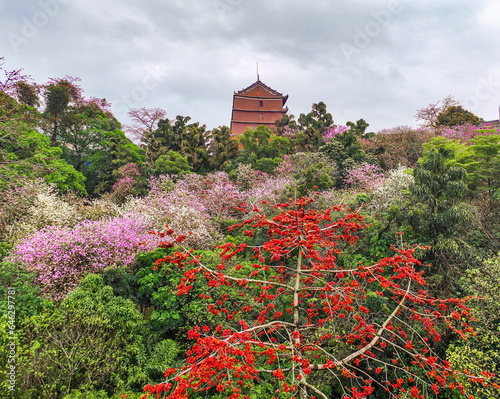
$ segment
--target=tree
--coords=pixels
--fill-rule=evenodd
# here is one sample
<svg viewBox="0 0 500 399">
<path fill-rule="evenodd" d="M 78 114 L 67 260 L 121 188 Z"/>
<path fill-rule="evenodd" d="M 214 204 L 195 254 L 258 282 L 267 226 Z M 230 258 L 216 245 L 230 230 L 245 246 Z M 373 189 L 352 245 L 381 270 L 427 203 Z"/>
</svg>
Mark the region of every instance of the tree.
<svg viewBox="0 0 500 399">
<path fill-rule="evenodd" d="M 494 257 L 486 261 L 479 267 L 468 271 L 465 277 L 460 281 L 465 292 L 475 297 L 471 306 L 473 315 L 477 321 L 474 325 L 476 332 L 465 341 L 454 342 L 450 347 L 447 354 L 451 362 L 458 367 L 466 368 L 472 372 L 480 374 L 482 370 L 487 371 L 489 385 L 475 386 L 463 378 L 463 383 L 470 387 L 475 399 L 489 399 L 498 397 L 498 392 L 500 385 L 495 378 L 500 371 L 500 320 L 498 316 L 500 312 L 500 253 Z"/>
<path fill-rule="evenodd" d="M 59 398 L 75 389 L 114 389 L 135 383 L 140 370 L 136 362 L 142 339 L 143 317 L 137 310 L 133 302 L 114 295 L 111 287 L 105 285 L 101 276 L 89 273 L 79 287 L 57 306 L 48 303 L 45 310 L 23 321 L 23 339 L 19 355 L 19 385 L 18 390 L 23 392 L 25 398 Z"/>
<path fill-rule="evenodd" d="M 129 139 L 125 135 L 123 131 L 117 129 L 113 130 L 102 130 L 100 140 L 87 155 L 82 171 L 87 178 L 87 191 L 93 194 L 104 193 L 109 191 L 118 178 L 118 172 L 120 168 L 128 164 L 133 163 L 137 165 L 142 165 L 144 158 L 143 151 Z"/>
<path fill-rule="evenodd" d="M 21 82 L 26 82 L 30 80 L 30 76 L 22 74 L 22 68 L 18 69 L 10 70 L 6 70 L 3 68 L 4 62 L 4 57 L 0 57 L 0 72 L 3 72 L 4 77 L 0 79 L 0 92 L 4 92 L 10 95 L 15 95 L 16 91 L 16 86 Z"/>
<path fill-rule="evenodd" d="M 477 241 L 472 245 L 468 239 L 478 228 L 471 207 L 465 203 L 465 197 L 467 193 L 466 170 L 456 162 L 457 153 L 461 147 L 460 143 L 440 137 L 435 137 L 428 143 L 424 144 L 424 153 L 413 173 L 414 181 L 410 186 L 410 192 L 417 201 L 407 212 L 407 221 L 411 229 L 409 233 L 410 238 L 432 246 L 422 259 L 434 265 L 433 271 L 437 290 L 445 292 L 452 292 L 456 287 L 458 273 L 462 273 L 470 262 L 476 262 L 480 248 L 484 245 Z"/>
<path fill-rule="evenodd" d="M 85 220 L 71 227 L 63 226 L 48 226 L 27 237 L 16 246 L 15 253 L 26 269 L 37 273 L 36 284 L 40 286 L 43 295 L 54 300 L 59 300 L 64 297 L 77 286 L 87 273 L 100 273 L 105 269 L 111 267 L 127 267 L 133 264 L 138 253 L 150 251 L 155 245 L 148 233 L 152 225 L 150 221 L 141 220 L 124 217 L 116 217 L 99 221 Z"/>
<path fill-rule="evenodd" d="M 326 103 L 320 102 L 312 105 L 312 110 L 307 114 L 301 114 L 298 119 L 299 126 L 299 131 L 295 140 L 296 149 L 299 151 L 316 151 L 320 146 L 324 144 L 323 138 L 325 133 L 328 128 L 333 126 L 333 118 L 331 114 L 327 112 Z"/>
<path fill-rule="evenodd" d="M 53 147 L 57 146 L 64 134 L 64 130 L 62 126 L 62 121 L 70 105 L 79 103 L 82 99 L 82 90 L 75 82 L 79 81 L 79 78 L 68 77 L 60 79 L 52 79 L 44 88 L 45 106 L 44 117 L 46 118 L 47 124 L 46 130 L 51 140 L 51 144 Z"/>
<path fill-rule="evenodd" d="M 383 184 L 385 177 L 384 173 L 375 165 L 369 164 L 363 164 L 348 171 L 345 178 L 345 184 L 349 187 L 355 189 L 359 189 L 367 191 L 372 191 L 377 187 Z"/>
<path fill-rule="evenodd" d="M 40 104 L 39 93 L 39 86 L 35 84 L 30 83 L 25 80 L 20 80 L 15 85 L 15 96 L 19 102 L 19 103 L 27 105 L 31 107 L 36 107 Z"/>
<path fill-rule="evenodd" d="M 366 159 L 366 155 L 362 149 L 360 143 L 352 130 L 340 129 L 338 133 L 334 132 L 332 138 L 325 144 L 319 148 L 319 151 L 325 155 L 335 163 L 337 168 L 337 177 L 334 185 L 338 188 L 342 187 L 344 183 L 344 179 L 348 171 L 360 164 Z"/>
<path fill-rule="evenodd" d="M 60 122 L 61 133 L 58 146 L 63 149 L 68 160 L 79 171 L 83 170 L 85 164 L 90 156 L 101 148 L 107 131 L 108 132 L 116 129 L 119 124 L 115 119 L 95 102 L 83 102 L 80 104 L 67 107 L 65 113 Z"/>
<path fill-rule="evenodd" d="M 350 121 L 347 122 L 346 125 L 353 132 L 356 137 L 367 138 L 371 137 L 375 134 L 372 132 L 368 132 L 367 134 L 366 129 L 368 128 L 369 124 L 363 119 L 359 119 L 354 123 Z"/>
<path fill-rule="evenodd" d="M 364 226 L 361 216 L 338 207 L 321 211 L 309 209 L 312 199 L 302 199 L 275 206 L 281 212 L 271 220 L 254 208 L 251 218 L 233 227 L 242 229 L 252 244 L 227 242 L 219 247 L 221 260 L 212 264 L 205 262 L 182 245 L 183 235 L 176 238 L 171 232 L 157 233 L 164 238 L 164 246 L 180 245 L 174 253 L 156 261 L 157 268 L 175 265 L 185 271 L 178 288 L 178 295 L 188 294 L 199 280 L 206 280 L 207 290 L 198 296 L 207 303 L 207 312 L 226 317 L 226 322 L 213 326 L 194 326 L 188 336 L 195 341 L 181 370 L 166 369 L 166 382 L 153 386 L 146 386 L 145 390 L 156 397 L 185 398 L 197 392 L 204 394 L 225 392 L 228 398 L 239 398 L 256 389 L 268 389 L 267 394 L 277 397 L 320 397 L 365 398 L 379 391 L 395 397 L 408 393 L 415 398 L 423 398 L 451 387 L 464 393 L 463 385 L 455 381 L 455 371 L 437 355 L 433 344 L 441 339 L 441 330 L 448 328 L 460 335 L 467 329 L 468 310 L 461 299 L 434 299 L 425 291 L 426 283 L 422 273 L 415 269 L 421 264 L 413 255 L 414 249 L 394 249 L 396 255 L 382 259 L 374 264 L 345 267 L 344 251 L 356 242 L 357 234 Z"/>
<path fill-rule="evenodd" d="M 143 107 L 139 108 L 130 109 L 127 114 L 132 121 L 132 123 L 124 126 L 125 132 L 130 134 L 135 139 L 144 145 L 148 143 L 158 126 L 159 121 L 165 118 L 166 114 L 165 110 L 158 108 L 147 108 Z"/>
<path fill-rule="evenodd" d="M 185 126 L 182 132 L 182 136 L 180 154 L 186 157 L 189 163 L 193 168 L 194 171 L 199 173 L 206 172 L 210 169 L 208 149 L 207 143 L 209 139 L 207 134 L 205 125 L 201 125 L 197 122 Z"/>
<path fill-rule="evenodd" d="M 208 134 L 210 138 L 208 149 L 210 156 L 210 161 L 211 167 L 215 170 L 224 170 L 229 164 L 233 160 L 237 157 L 239 151 L 238 148 L 238 144 L 237 140 L 231 137 L 230 129 L 226 126 L 219 126 L 221 127 L 212 129 Z"/>
<path fill-rule="evenodd" d="M 376 158 L 380 167 L 386 171 L 398 168 L 400 166 L 405 166 L 413 168 L 417 166 L 418 159 L 422 156 L 423 150 L 422 144 L 428 142 L 435 134 L 431 129 L 425 128 L 415 129 L 409 126 L 398 126 L 393 128 L 380 131 L 371 137 L 365 140 L 361 140 L 362 149 L 370 156 Z"/>
<path fill-rule="evenodd" d="M 261 125 L 254 129 L 249 129 L 241 136 L 240 141 L 243 147 L 241 154 L 234 162 L 234 164 L 242 163 L 251 165 L 253 169 L 268 173 L 272 173 L 274 170 L 282 161 L 281 157 L 289 151 L 290 146 L 290 142 L 287 138 L 274 135 L 268 127 Z"/>
<path fill-rule="evenodd" d="M 156 160 L 153 165 L 153 173 L 156 175 L 166 174 L 173 175 L 182 175 L 186 173 L 191 173 L 192 167 L 188 162 L 187 158 L 172 150 L 170 150 L 165 154 L 159 156 Z"/>
<path fill-rule="evenodd" d="M 63 150 L 57 147 L 51 147 L 49 138 L 36 130 L 38 119 L 38 113 L 30 107 L 20 104 L 4 92 L 0 92 L 0 190 L 7 188 L 11 184 L 17 185 L 20 180 L 42 178 L 48 183 L 55 183 L 61 191 L 75 191 L 85 194 L 84 176 L 63 159 Z"/>
<path fill-rule="evenodd" d="M 460 106 L 450 106 L 437 115 L 436 126 L 453 126 L 462 125 L 468 123 L 474 125 L 479 125 L 484 120 L 478 117 L 471 112 L 466 110 Z"/>
<path fill-rule="evenodd" d="M 295 181 L 292 185 L 298 196 L 306 195 L 307 192 L 329 189 L 333 186 L 336 173 L 336 165 L 328 158 L 324 155 L 318 152 L 308 153 L 303 153 L 299 152 L 291 155 L 287 155 L 283 156 L 283 161 L 276 171 L 277 176 L 288 177 L 293 176 Z"/>
<path fill-rule="evenodd" d="M 476 193 L 485 192 L 490 199 L 495 199 L 500 200 L 500 135 L 496 134 L 494 135 L 476 136 L 470 140 L 470 145 L 465 147 L 458 161 L 464 166 L 469 173 L 468 177 L 469 187 Z"/>
<path fill-rule="evenodd" d="M 160 156 L 165 154 L 171 150 L 178 153 L 187 159 L 195 172 L 203 172 L 209 169 L 209 162 L 208 147 L 207 143 L 209 140 L 205 125 L 201 125 L 197 122 L 188 124 L 191 118 L 178 115 L 174 121 L 163 119 L 159 120 L 158 127 L 151 136 L 146 146 L 146 150 L 150 163 L 154 163 Z"/>
<path fill-rule="evenodd" d="M 424 145 L 424 155 L 419 161 L 419 166 L 414 171 L 414 182 L 410 187 L 410 191 L 418 200 L 427 205 L 425 219 L 421 232 L 425 237 L 431 237 L 436 241 L 441 235 L 449 236 L 456 233 L 457 224 L 464 221 L 462 213 L 458 207 L 462 198 L 467 194 L 466 171 L 462 166 L 456 164 L 456 155 L 461 144 L 440 137 L 436 137 Z"/>
<path fill-rule="evenodd" d="M 297 134 L 300 129 L 300 127 L 295 119 L 295 116 L 292 114 L 285 113 L 281 119 L 275 122 L 275 129 L 276 135 L 288 138 L 289 140 L 293 140 L 297 138 Z"/>
<path fill-rule="evenodd" d="M 422 125 L 427 128 L 431 128 L 435 127 L 437 123 L 437 119 L 438 115 L 450 107 L 459 105 L 459 102 L 454 99 L 453 96 L 450 95 L 442 100 L 434 104 L 430 104 L 426 107 L 418 110 L 415 116 L 416 120 L 422 121 Z"/>
</svg>

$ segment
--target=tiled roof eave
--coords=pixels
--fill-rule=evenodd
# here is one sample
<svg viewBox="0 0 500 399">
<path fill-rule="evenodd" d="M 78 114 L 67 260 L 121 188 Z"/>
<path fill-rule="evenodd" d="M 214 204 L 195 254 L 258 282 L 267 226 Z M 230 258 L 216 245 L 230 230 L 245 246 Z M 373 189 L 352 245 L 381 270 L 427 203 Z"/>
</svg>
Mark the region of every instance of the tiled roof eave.
<svg viewBox="0 0 500 399">
<path fill-rule="evenodd" d="M 268 91 L 272 94 L 283 97 L 283 94 L 273 89 L 265 84 L 259 80 L 249 86 L 235 93 L 236 94 L 241 94 L 245 92 L 258 85 L 259 85 Z"/>
</svg>

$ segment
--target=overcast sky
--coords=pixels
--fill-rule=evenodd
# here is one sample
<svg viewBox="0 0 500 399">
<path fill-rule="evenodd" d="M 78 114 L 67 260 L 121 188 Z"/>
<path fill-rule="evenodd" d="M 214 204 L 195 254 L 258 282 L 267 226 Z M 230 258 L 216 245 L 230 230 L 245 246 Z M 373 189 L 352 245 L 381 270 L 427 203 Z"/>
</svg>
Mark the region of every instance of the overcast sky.
<svg viewBox="0 0 500 399">
<path fill-rule="evenodd" d="M 308 113 L 313 103 L 324 101 L 337 124 L 364 118 L 374 131 L 399 125 L 417 125 L 414 116 L 417 110 L 452 94 L 466 108 L 486 120 L 498 119 L 500 102 L 500 0 L 350 0 L 19 0 L 1 0 L 0 5 L 0 56 L 5 57 L 5 69 L 22 68 L 40 84 L 52 77 L 74 76 L 80 78 L 86 96 L 105 98 L 110 101 L 116 117 L 125 124 L 128 108 L 155 107 L 166 109 L 169 119 L 181 114 L 206 125 L 209 129 L 230 123 L 233 92 L 247 87 L 256 80 L 256 62 L 259 66 L 260 80 L 279 92 L 289 95 L 288 106 L 292 114 Z"/>
</svg>

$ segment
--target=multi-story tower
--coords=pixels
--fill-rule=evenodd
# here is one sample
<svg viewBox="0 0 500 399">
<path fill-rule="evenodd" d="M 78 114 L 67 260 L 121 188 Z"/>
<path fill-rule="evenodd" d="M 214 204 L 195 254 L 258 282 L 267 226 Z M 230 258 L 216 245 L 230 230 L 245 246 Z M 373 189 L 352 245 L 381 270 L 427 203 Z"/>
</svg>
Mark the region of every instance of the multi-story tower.
<svg viewBox="0 0 500 399">
<path fill-rule="evenodd" d="M 274 130 L 275 122 L 281 119 L 287 110 L 284 106 L 288 98 L 288 95 L 284 95 L 271 88 L 263 83 L 258 79 L 255 83 L 244 89 L 234 93 L 231 123 L 230 129 L 233 136 L 237 136 L 242 135 L 248 128 L 255 129 L 261 124 Z"/>
</svg>

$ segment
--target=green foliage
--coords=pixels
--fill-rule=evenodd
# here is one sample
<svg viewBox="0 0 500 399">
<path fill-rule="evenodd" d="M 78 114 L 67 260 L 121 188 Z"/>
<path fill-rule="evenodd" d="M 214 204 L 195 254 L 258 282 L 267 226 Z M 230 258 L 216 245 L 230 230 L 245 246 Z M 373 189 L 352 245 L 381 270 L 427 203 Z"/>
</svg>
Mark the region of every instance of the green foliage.
<svg viewBox="0 0 500 399">
<path fill-rule="evenodd" d="M 436 137 L 424 146 L 425 150 L 424 155 L 419 161 L 419 166 L 414 171 L 414 182 L 410 187 L 410 191 L 419 201 L 427 206 L 427 214 L 424 220 L 414 224 L 425 236 L 437 238 L 441 235 L 448 236 L 453 235 L 460 223 L 468 223 L 472 220 L 463 207 L 458 206 L 467 192 L 466 177 L 466 170 L 456 164 L 456 154 L 461 145 L 457 142 L 440 137 Z"/>
<path fill-rule="evenodd" d="M 410 227 L 408 238 L 432 246 L 423 260 L 433 265 L 432 272 L 436 278 L 437 289 L 453 290 L 456 286 L 457 273 L 461 272 L 472 262 L 477 261 L 478 248 L 474 248 L 468 238 L 478 229 L 471 206 L 465 203 L 465 196 L 467 192 L 466 179 L 467 175 L 465 169 L 457 164 L 456 155 L 462 146 L 457 142 L 440 137 L 436 137 L 424 146 L 424 155 L 419 161 L 419 166 L 414 171 L 414 181 L 410 186 L 410 192 L 418 202 L 412 206 L 407 215 L 407 220 Z"/>
<path fill-rule="evenodd" d="M 499 374 L 500 368 L 500 254 L 484 262 L 481 267 L 470 270 L 461 281 L 461 285 L 468 294 L 477 296 L 470 304 L 473 314 L 477 320 L 474 326 L 475 334 L 468 337 L 467 341 L 455 341 L 447 351 L 448 358 L 454 366 L 467 369 L 470 374 L 483 378 L 489 384 L 485 386 L 470 383 L 466 378 L 462 378 L 463 383 L 473 394 L 476 399 L 494 399 L 498 397 L 498 379 L 496 379 L 497 390 L 491 385 L 496 378 L 487 378 L 482 372 Z"/>
<path fill-rule="evenodd" d="M 50 146 L 49 138 L 35 130 L 38 119 L 37 112 L 28 107 L 20 105 L 13 99 L 1 91 L 0 96 L 0 183 L 0 190 L 5 188 L 10 184 L 16 184 L 24 177 L 33 180 L 40 177 L 49 183 L 56 183 L 59 189 L 63 191 L 74 191 L 84 194 L 86 193 L 84 184 L 85 178 L 63 159 L 63 151 L 59 148 Z"/>
<path fill-rule="evenodd" d="M 81 90 L 74 82 L 78 79 L 68 78 L 63 79 L 53 80 L 44 87 L 45 106 L 45 110 L 43 114 L 46 122 L 45 129 L 50 138 L 51 147 L 56 147 L 64 135 L 64 124 L 63 120 L 66 115 L 70 104 L 76 104 L 81 98 Z"/>
<path fill-rule="evenodd" d="M 226 126 L 221 126 L 221 127 L 213 129 L 210 133 L 209 154 L 210 152 L 210 164 L 213 169 L 218 170 L 224 170 L 233 159 L 237 157 L 238 153 L 238 144 L 237 140 L 231 137 L 230 129 Z"/>
<path fill-rule="evenodd" d="M 103 110 L 95 103 L 85 103 L 68 107 L 61 121 L 61 130 L 59 142 L 59 146 L 64 149 L 66 159 L 74 165 L 76 169 L 80 171 L 86 162 L 89 155 L 102 147 L 102 140 L 104 140 L 104 132 L 115 130 L 120 124 L 111 115 Z"/>
<path fill-rule="evenodd" d="M 466 110 L 461 106 L 450 106 L 441 112 L 437 117 L 436 126 L 453 126 L 462 125 L 466 123 L 469 123 L 473 125 L 479 125 L 484 120 L 478 117 L 471 112 Z"/>
<path fill-rule="evenodd" d="M 112 185 L 116 182 L 117 178 L 116 172 L 122 167 L 128 164 L 133 163 L 137 165 L 141 165 L 144 159 L 143 151 L 129 139 L 125 135 L 122 130 L 113 130 L 109 131 L 101 131 L 102 135 L 98 146 L 89 153 L 81 170 L 87 178 L 87 189 L 89 193 L 103 194 L 111 189 Z"/>
<path fill-rule="evenodd" d="M 38 96 L 38 88 L 35 84 L 31 84 L 25 81 L 20 81 L 15 84 L 16 97 L 21 104 L 27 105 L 31 107 L 36 107 L 40 104 L 40 100 Z"/>
<path fill-rule="evenodd" d="M 93 390 L 74 390 L 69 394 L 64 396 L 62 399 L 125 399 L 140 399 L 145 394 L 131 391 L 123 391 L 121 390 L 109 396 L 106 391 L 102 390 L 97 391 Z"/>
<path fill-rule="evenodd" d="M 199 286 L 188 296 L 176 296 L 176 288 L 184 274 L 174 267 L 165 265 L 158 269 L 154 267 L 154 260 L 166 256 L 172 251 L 160 249 L 149 253 L 138 255 L 137 260 L 138 266 L 135 274 L 136 284 L 136 301 L 141 307 L 142 311 L 148 319 L 149 327 L 152 332 L 162 338 L 174 338 L 178 339 L 184 335 L 189 327 L 200 322 L 206 323 L 210 321 L 211 315 L 206 313 L 205 308 L 197 299 L 205 287 Z M 215 261 L 216 255 L 210 251 L 197 251 L 195 255 L 203 255 L 203 259 Z"/>
<path fill-rule="evenodd" d="M 113 390 L 119 387 L 123 388 L 144 381 L 137 363 L 137 356 L 141 347 L 141 329 L 143 325 L 142 317 L 131 301 L 115 296 L 111 288 L 105 285 L 101 276 L 89 274 L 75 291 L 67 296 L 58 307 L 48 305 L 45 310 L 22 321 L 23 338 L 19 353 L 18 366 L 22 372 L 18 388 L 24 392 L 26 398 L 57 398 L 69 393 L 74 389 Z"/>
<path fill-rule="evenodd" d="M 274 135 L 268 127 L 261 125 L 254 130 L 248 129 L 240 139 L 243 149 L 241 154 L 234 162 L 234 166 L 239 163 L 250 164 L 253 169 L 268 173 L 272 173 L 275 169 L 282 161 L 281 157 L 290 151 L 290 141 L 286 138 Z"/>
<path fill-rule="evenodd" d="M 46 301 L 38 295 L 39 291 L 38 287 L 34 284 L 35 274 L 24 270 L 18 263 L 5 259 L 0 262 L 0 286 L 5 287 L 11 287 L 15 289 L 16 315 L 18 321 L 36 314 L 42 310 Z M 0 315 L 4 315 L 7 308 L 7 294 L 5 288 L 0 294 Z"/>
<path fill-rule="evenodd" d="M 170 339 L 156 341 L 150 340 L 139 356 L 139 362 L 143 370 L 152 381 L 161 381 L 164 374 L 165 370 L 177 364 L 176 359 L 181 351 L 180 348 L 179 343 Z"/>
<path fill-rule="evenodd" d="M 470 189 L 476 193 L 485 192 L 492 199 L 500 200 L 500 135 L 491 135 L 477 136 L 469 141 L 472 144 L 464 148 L 458 162 L 465 167 L 468 173 L 468 184 Z"/>
<path fill-rule="evenodd" d="M 319 151 L 325 155 L 335 163 L 338 173 L 335 182 L 335 187 L 340 188 L 344 185 L 344 178 L 349 170 L 353 169 L 357 165 L 362 163 L 366 159 L 366 155 L 361 146 L 357 138 L 352 130 L 347 130 L 342 133 L 337 135 L 330 141 L 319 148 Z"/>
<path fill-rule="evenodd" d="M 346 122 L 346 126 L 350 128 L 349 130 L 357 137 L 364 138 L 366 139 L 374 136 L 376 134 L 372 132 L 366 132 L 367 127 L 368 129 L 369 124 L 363 119 L 359 119 L 354 123 L 350 121 Z"/>
<path fill-rule="evenodd" d="M 190 173 L 193 169 L 186 158 L 177 152 L 170 150 L 165 154 L 159 156 L 155 161 L 153 167 L 153 173 L 156 175 L 166 174 L 173 175 L 178 175 L 180 176 L 186 173 Z"/>
<path fill-rule="evenodd" d="M 334 186 L 334 177 L 336 173 L 336 167 L 333 162 L 321 153 L 303 153 L 299 152 L 291 155 L 283 157 L 283 161 L 277 171 L 277 175 L 285 177 L 293 176 L 296 182 L 294 185 L 298 195 L 305 195 L 308 191 L 315 190 L 325 190 Z"/>
<path fill-rule="evenodd" d="M 209 154 L 207 146 L 208 136 L 205 125 L 201 125 L 198 123 L 192 123 L 188 124 L 191 118 L 178 115 L 173 123 L 167 119 L 163 119 L 158 122 L 158 128 L 151 134 L 146 139 L 145 145 L 149 160 L 152 164 L 162 155 L 166 154 L 170 150 L 174 151 L 186 158 L 195 172 L 206 171 L 210 168 L 209 161 Z"/>
<path fill-rule="evenodd" d="M 182 136 L 180 154 L 186 157 L 193 170 L 199 173 L 206 172 L 210 169 L 208 148 L 206 143 L 208 139 L 205 125 L 200 125 L 198 122 L 189 124 L 185 127 Z"/>
<path fill-rule="evenodd" d="M 326 104 L 322 102 L 312 104 L 312 110 L 307 114 L 300 114 L 298 119 L 299 127 L 296 137 L 293 143 L 296 151 L 301 151 L 305 152 L 312 151 L 317 151 L 324 143 L 323 138 L 325 133 L 328 128 L 333 126 L 333 118 L 331 114 L 327 112 Z"/>
</svg>

